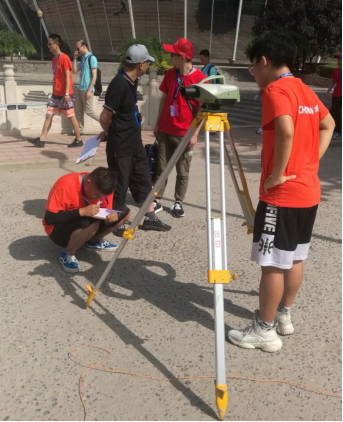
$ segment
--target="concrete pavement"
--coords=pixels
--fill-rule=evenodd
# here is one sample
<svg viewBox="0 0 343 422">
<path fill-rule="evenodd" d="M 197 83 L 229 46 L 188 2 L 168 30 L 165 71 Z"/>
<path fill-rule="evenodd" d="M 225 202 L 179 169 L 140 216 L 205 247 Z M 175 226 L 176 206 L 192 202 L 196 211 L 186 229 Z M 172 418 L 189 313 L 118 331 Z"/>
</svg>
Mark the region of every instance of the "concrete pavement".
<svg viewBox="0 0 343 422">
<path fill-rule="evenodd" d="M 59 168 L 29 170 L 22 167 L 16 171 L 2 172 L 0 188 L 1 200 L 1 309 L 2 317 L 0 351 L 1 395 L 0 420 L 83 420 L 83 411 L 78 394 L 78 378 L 85 368 L 67 355 L 70 350 L 82 346 L 101 346 L 111 351 L 112 355 L 105 365 L 112 368 L 160 378 L 214 374 L 213 294 L 206 280 L 207 263 L 204 170 L 203 154 L 200 149 L 193 159 L 189 192 L 185 204 L 186 217 L 175 221 L 167 211 L 158 215 L 173 227 L 169 233 L 149 233 L 138 231 L 135 239 L 127 245 L 114 269 L 110 273 L 103 289 L 88 310 L 84 309 L 87 284 L 95 285 L 113 255 L 80 250 L 77 254 L 82 272 L 72 275 L 64 272 L 58 262 L 59 249 L 45 235 L 41 222 L 48 192 L 57 178 L 69 171 L 92 170 L 89 166 L 62 162 Z M 277 354 L 267 354 L 257 350 L 243 350 L 227 343 L 227 374 L 264 379 L 278 379 L 291 381 L 330 391 L 341 392 L 341 349 L 342 343 L 341 306 L 341 144 L 332 144 L 321 163 L 322 196 L 309 257 L 305 265 L 305 280 L 292 309 L 296 334 L 284 339 L 283 349 Z M 213 379 L 160 382 L 140 378 L 93 370 L 84 375 L 83 390 L 89 420 L 217 420 Z M 285 384 L 265 383 L 229 379 L 227 420 L 342 420 L 341 399 L 311 392 Z M 238 279 L 225 287 L 225 313 L 226 329 L 246 327 L 258 305 L 259 267 L 249 260 L 252 237 L 246 235 L 240 208 L 227 170 L 227 213 L 228 259 L 230 272 L 238 272 Z M 257 205 L 260 164 L 260 151 L 242 151 L 241 157 L 254 205 Z M 214 214 L 219 205 L 218 157 L 215 153 L 212 158 L 212 193 Z M 102 351 L 89 349 L 77 352 L 78 358 L 94 363 L 105 356 Z M 164 205 L 167 209 L 173 202 L 174 172 L 169 179 Z"/>
</svg>

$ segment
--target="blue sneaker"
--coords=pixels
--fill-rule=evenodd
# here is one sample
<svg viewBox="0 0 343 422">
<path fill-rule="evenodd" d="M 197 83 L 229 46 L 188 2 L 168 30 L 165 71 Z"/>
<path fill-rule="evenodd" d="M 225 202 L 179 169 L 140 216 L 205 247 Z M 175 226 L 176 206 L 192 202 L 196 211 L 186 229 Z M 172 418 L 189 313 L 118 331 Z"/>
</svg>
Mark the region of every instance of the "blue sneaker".
<svg viewBox="0 0 343 422">
<path fill-rule="evenodd" d="M 113 244 L 108 241 L 104 239 L 105 240 L 99 241 L 93 241 L 91 240 L 86 242 L 85 244 L 85 248 L 88 250 L 99 250 L 112 251 L 116 250 L 118 246 L 114 244 Z"/>
<path fill-rule="evenodd" d="M 337 133 L 339 132 L 334 131 L 332 135 L 332 139 L 337 138 L 341 138 L 341 134 Z"/>
<path fill-rule="evenodd" d="M 71 273 L 75 273 L 79 271 L 79 265 L 77 260 L 75 256 L 67 253 L 66 251 L 62 250 L 60 256 L 59 260 L 63 269 L 67 272 Z"/>
</svg>

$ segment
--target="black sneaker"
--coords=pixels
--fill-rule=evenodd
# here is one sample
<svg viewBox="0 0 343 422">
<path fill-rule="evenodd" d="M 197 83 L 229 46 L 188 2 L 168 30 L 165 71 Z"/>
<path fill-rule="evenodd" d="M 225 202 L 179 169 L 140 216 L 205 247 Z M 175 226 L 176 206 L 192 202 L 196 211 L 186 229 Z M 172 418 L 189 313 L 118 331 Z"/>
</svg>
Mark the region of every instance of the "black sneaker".
<svg viewBox="0 0 343 422">
<path fill-rule="evenodd" d="M 154 212 L 157 213 L 163 211 L 163 207 L 161 203 L 160 203 L 156 200 L 153 201 Z"/>
<path fill-rule="evenodd" d="M 76 137 L 72 143 L 68 145 L 68 148 L 72 148 L 81 147 L 84 145 L 82 140 L 77 140 Z"/>
<path fill-rule="evenodd" d="M 180 218 L 185 216 L 185 213 L 182 206 L 182 203 L 178 201 L 177 200 L 171 208 L 170 211 L 171 211 L 171 215 L 176 218 Z"/>
<path fill-rule="evenodd" d="M 114 235 L 118 237 L 123 237 L 123 233 L 124 233 L 126 229 L 125 225 L 121 225 L 120 227 L 116 228 L 113 232 Z"/>
<path fill-rule="evenodd" d="M 141 227 L 141 229 L 146 230 L 165 231 L 169 231 L 171 230 L 171 226 L 164 223 L 163 223 L 157 216 L 155 220 L 151 220 L 147 217 L 145 217 L 144 221 Z"/>
<path fill-rule="evenodd" d="M 39 138 L 41 137 L 38 137 L 34 139 L 27 139 L 27 141 L 36 147 L 40 148 L 44 148 L 45 144 L 45 141 L 43 141 Z"/>
</svg>

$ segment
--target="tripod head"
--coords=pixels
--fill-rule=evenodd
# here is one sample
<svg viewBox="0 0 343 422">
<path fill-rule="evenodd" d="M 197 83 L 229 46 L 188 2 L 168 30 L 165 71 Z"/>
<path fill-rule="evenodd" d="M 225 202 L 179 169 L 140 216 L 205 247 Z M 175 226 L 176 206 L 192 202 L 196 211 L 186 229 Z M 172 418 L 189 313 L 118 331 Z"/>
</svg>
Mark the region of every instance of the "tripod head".
<svg viewBox="0 0 343 422">
<path fill-rule="evenodd" d="M 225 84 L 225 77 L 222 75 L 215 75 L 204 79 L 198 84 L 194 84 L 187 87 L 183 87 L 181 90 L 181 95 L 185 98 L 198 100 L 202 102 L 202 109 L 219 111 L 221 106 L 230 105 L 240 101 L 239 87 Z M 204 82 L 215 80 L 219 80 L 219 83 L 213 84 Z"/>
</svg>

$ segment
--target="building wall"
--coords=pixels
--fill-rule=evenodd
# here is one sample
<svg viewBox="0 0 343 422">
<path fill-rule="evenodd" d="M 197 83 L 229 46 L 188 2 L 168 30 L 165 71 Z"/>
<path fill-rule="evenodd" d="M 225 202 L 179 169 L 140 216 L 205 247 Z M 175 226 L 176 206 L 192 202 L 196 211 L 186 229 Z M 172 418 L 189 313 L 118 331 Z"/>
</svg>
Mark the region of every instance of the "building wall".
<svg viewBox="0 0 343 422">
<path fill-rule="evenodd" d="M 188 0 L 187 38 L 191 40 L 197 53 L 204 48 L 211 49 L 211 56 L 216 59 L 231 59 L 233 54 L 239 0 L 204 0 Z M 127 0 L 80 0 L 82 10 L 93 53 L 101 60 L 110 60 L 117 56 L 123 42 L 132 38 L 132 32 Z M 136 37 L 149 37 L 160 38 L 161 42 L 172 43 L 184 34 L 184 0 L 132 0 Z M 76 41 L 81 38 L 85 38 L 85 34 L 76 0 L 37 0 L 37 4 L 43 13 L 43 18 L 49 33 L 58 33 L 62 38 L 64 42 L 62 49 L 67 53 L 73 52 Z M 40 52 L 39 22 L 34 0 L 10 0 L 16 15 L 26 35 Z M 242 14 L 236 59 L 245 60 L 244 50 L 247 43 L 251 38 L 251 29 L 255 17 L 263 12 L 265 0 L 243 0 Z M 18 31 L 18 27 L 6 5 L 5 0 L 0 0 L 0 6 L 6 15 L 11 20 L 14 30 Z M 50 57 L 46 47 L 46 35 L 43 34 L 43 45 L 45 54 Z M 214 5 L 213 12 L 213 27 L 211 39 L 211 26 L 212 4 Z"/>
</svg>

